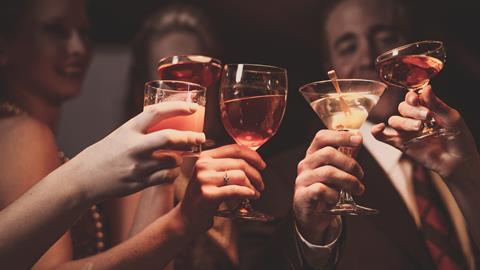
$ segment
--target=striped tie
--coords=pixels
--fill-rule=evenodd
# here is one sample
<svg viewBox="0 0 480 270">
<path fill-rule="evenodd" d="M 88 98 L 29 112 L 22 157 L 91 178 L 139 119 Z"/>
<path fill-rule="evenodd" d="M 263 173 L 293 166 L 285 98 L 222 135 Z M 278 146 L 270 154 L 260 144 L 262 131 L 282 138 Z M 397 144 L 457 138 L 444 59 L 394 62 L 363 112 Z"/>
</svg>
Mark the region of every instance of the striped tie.
<svg viewBox="0 0 480 270">
<path fill-rule="evenodd" d="M 454 229 L 447 212 L 432 182 L 432 180 L 427 170 L 422 166 L 414 162 L 412 164 L 412 174 L 415 193 L 415 197 L 422 225 L 421 231 L 423 235 L 427 248 L 433 260 L 437 270 L 457 270 L 466 269 L 466 262 Z"/>
</svg>

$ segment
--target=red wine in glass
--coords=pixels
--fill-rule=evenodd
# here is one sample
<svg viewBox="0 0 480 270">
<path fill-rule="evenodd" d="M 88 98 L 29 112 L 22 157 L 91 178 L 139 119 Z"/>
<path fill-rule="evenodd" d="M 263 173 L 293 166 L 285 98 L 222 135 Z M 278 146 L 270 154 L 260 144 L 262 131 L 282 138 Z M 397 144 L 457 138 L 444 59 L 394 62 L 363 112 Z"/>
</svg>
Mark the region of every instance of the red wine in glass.
<svg viewBox="0 0 480 270">
<path fill-rule="evenodd" d="M 376 59 L 376 65 L 380 78 L 385 82 L 392 85 L 405 88 L 410 91 L 419 92 L 422 103 L 420 90 L 429 83 L 432 77 L 439 73 L 446 61 L 446 52 L 442 41 L 436 41 L 426 40 L 404 45 L 381 54 Z M 428 140 L 436 139 L 450 139 L 459 134 L 458 131 L 446 129 L 437 125 L 433 117 L 429 117 L 423 124 L 423 128 L 416 136 L 405 143 L 404 147 L 408 148 L 414 145 L 421 145 L 425 146 Z"/>
<path fill-rule="evenodd" d="M 219 79 L 222 69 L 220 60 L 208 56 L 198 55 L 178 55 L 164 58 L 159 61 L 157 65 L 157 74 L 159 79 L 166 80 L 171 80 L 184 81 L 198 84 L 207 88 L 207 104 L 218 104 L 218 92 L 211 89 Z M 215 141 L 221 140 L 222 137 L 219 134 L 223 133 L 215 123 L 220 122 L 218 107 L 216 106 L 206 106 L 206 115 L 205 132 L 207 135 L 207 141 L 202 145 L 203 149 L 212 147 L 216 144 Z"/>
<path fill-rule="evenodd" d="M 199 84 L 207 88 L 213 85 L 219 78 L 221 71 L 221 64 L 219 60 L 204 56 L 174 56 L 160 60 L 157 68 L 157 72 L 159 79 L 185 81 Z"/>
<path fill-rule="evenodd" d="M 254 150 L 258 149 L 262 145 L 274 135 L 280 125 L 286 105 L 285 95 L 265 95 L 261 96 L 247 97 L 229 100 L 221 104 L 221 111 L 222 121 L 227 131 L 234 140 L 239 144 L 244 145 Z"/>
<path fill-rule="evenodd" d="M 438 73 L 443 67 L 443 62 L 436 58 L 424 55 L 401 55 L 378 63 L 378 68 L 381 78 L 385 81 L 390 83 L 390 84 L 405 88 L 414 89 L 420 89 L 429 83 L 430 79 Z"/>
<path fill-rule="evenodd" d="M 237 144 L 246 146 L 253 150 L 257 150 L 262 145 L 266 142 L 276 133 L 284 114 L 286 106 L 287 90 L 287 74 L 285 69 L 271 66 L 248 64 L 232 64 L 224 66 L 220 87 L 220 108 L 222 121 L 225 128 L 231 137 L 235 140 Z M 249 199 L 243 201 L 234 209 L 228 209 L 217 211 L 217 216 L 262 221 L 271 221 L 273 217 L 256 210 L 251 206 Z"/>
</svg>

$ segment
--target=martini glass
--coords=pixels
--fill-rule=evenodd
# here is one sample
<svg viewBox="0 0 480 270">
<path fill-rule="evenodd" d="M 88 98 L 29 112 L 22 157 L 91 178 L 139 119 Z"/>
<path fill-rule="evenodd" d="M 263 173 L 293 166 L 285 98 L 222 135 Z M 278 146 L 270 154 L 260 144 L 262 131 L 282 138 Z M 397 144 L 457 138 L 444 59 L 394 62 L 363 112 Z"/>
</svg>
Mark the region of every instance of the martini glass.
<svg viewBox="0 0 480 270">
<path fill-rule="evenodd" d="M 336 80 L 342 93 L 337 92 L 331 80 L 315 82 L 302 86 L 299 91 L 303 96 L 328 129 L 342 131 L 358 131 L 366 120 L 370 111 L 376 104 L 386 88 L 385 84 L 377 81 L 357 79 L 340 79 Z M 349 193 L 342 190 L 340 192 L 340 198 L 336 205 L 326 212 L 336 215 L 373 215 L 378 213 L 378 210 L 358 205 Z M 351 147 L 339 147 L 339 151 L 351 157 L 356 153 L 358 149 Z"/>
<path fill-rule="evenodd" d="M 420 90 L 430 82 L 430 79 L 441 71 L 446 61 L 446 54 L 444 44 L 440 41 L 431 41 L 427 40 L 404 45 L 386 52 L 377 57 L 376 61 L 376 65 L 380 78 L 386 83 L 422 94 Z M 458 132 L 439 127 L 435 122 L 434 118 L 430 116 L 427 120 L 423 122 L 423 128 L 416 136 L 405 143 L 405 148 L 418 143 L 422 143 L 433 138 L 453 138 Z"/>
<path fill-rule="evenodd" d="M 252 64 L 231 64 L 224 67 L 222 74 L 220 89 L 220 108 L 222 120 L 224 127 L 237 144 L 246 146 L 255 151 L 277 133 L 285 111 L 287 96 L 287 70 L 278 67 Z M 233 210 L 228 209 L 218 211 L 217 216 L 263 221 L 269 221 L 274 218 L 256 210 L 252 207 L 249 200 L 244 200 Z"/>
</svg>

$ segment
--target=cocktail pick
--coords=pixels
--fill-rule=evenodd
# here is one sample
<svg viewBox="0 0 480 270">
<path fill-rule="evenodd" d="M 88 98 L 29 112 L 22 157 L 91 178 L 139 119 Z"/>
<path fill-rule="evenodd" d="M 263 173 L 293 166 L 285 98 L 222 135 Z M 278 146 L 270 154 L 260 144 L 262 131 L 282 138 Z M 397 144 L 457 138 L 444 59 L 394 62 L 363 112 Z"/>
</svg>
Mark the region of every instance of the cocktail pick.
<svg viewBox="0 0 480 270">
<path fill-rule="evenodd" d="M 341 93 L 342 93 L 339 85 L 337 80 L 337 76 L 335 70 L 330 70 L 329 72 L 328 70 L 328 75 L 331 80 L 334 87 L 338 94 L 339 94 L 340 106 L 342 110 L 345 114 L 351 114 L 350 110 L 347 104 L 343 98 L 342 99 Z"/>
</svg>

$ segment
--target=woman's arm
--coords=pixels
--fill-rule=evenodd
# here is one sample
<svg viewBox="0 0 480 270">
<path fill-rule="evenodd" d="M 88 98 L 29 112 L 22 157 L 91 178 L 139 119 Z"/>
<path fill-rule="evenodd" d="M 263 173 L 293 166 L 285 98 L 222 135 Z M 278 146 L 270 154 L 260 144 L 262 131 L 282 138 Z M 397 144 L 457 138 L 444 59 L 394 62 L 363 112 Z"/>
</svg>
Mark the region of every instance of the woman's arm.
<svg viewBox="0 0 480 270">
<path fill-rule="evenodd" d="M 47 126 L 27 116 L 15 116 L 2 119 L 0 123 L 1 134 L 0 141 L 0 148 L 2 152 L 0 159 L 0 209 L 4 208 L 23 194 L 28 197 L 28 189 L 60 165 L 60 160 L 53 134 Z M 0 215 L 6 226 L 1 226 L 5 233 L 0 239 L 0 250 L 4 250 L 5 244 L 13 248 L 16 243 L 11 237 L 17 234 L 26 237 L 25 240 L 35 240 L 32 234 L 41 235 L 41 233 L 25 234 L 31 227 L 45 210 L 41 207 L 24 216 L 19 212 L 9 207 L 2 211 L 7 215 Z M 68 232 L 40 259 L 39 264 L 57 262 L 62 262 L 71 257 L 72 251 L 70 245 L 63 245 L 70 242 Z M 52 237 L 49 246 L 64 233 L 65 229 Z M 31 245 L 17 247 L 29 254 Z M 10 260 L 23 260 L 23 257 L 13 258 L 7 253 L 3 255 Z M 20 209 L 29 209 L 21 200 Z M 44 198 L 48 193 L 42 192 L 43 196 L 38 198 Z M 38 206 L 37 202 L 33 202 L 33 206 Z"/>
<path fill-rule="evenodd" d="M 259 190 L 263 190 L 263 183 L 258 169 L 263 169 L 266 165 L 257 153 L 249 149 L 233 145 L 222 147 L 216 150 L 203 153 L 201 157 L 195 164 L 193 175 L 190 181 L 184 198 L 174 209 L 158 219 L 130 239 L 105 252 L 81 260 L 73 261 L 58 266 L 53 269 L 82 269 L 86 267 L 93 267 L 97 269 L 161 269 L 199 233 L 204 232 L 211 227 L 214 215 L 220 203 L 227 200 L 236 200 L 248 198 L 258 198 Z M 223 179 L 225 172 L 229 173 L 230 181 L 227 186 Z"/>
<path fill-rule="evenodd" d="M 86 149 L 74 158 L 47 176 L 0 212 L 0 264 L 10 269 L 29 269 L 38 259 L 67 229 L 89 205 L 107 199 L 132 193 L 150 186 L 172 181 L 178 174 L 178 165 L 181 161 L 181 157 L 173 156 L 159 158 L 151 155 L 154 150 L 175 146 L 200 144 L 205 140 L 204 135 L 200 133 L 166 130 L 145 134 L 145 130 L 153 123 L 161 119 L 172 116 L 190 114 L 196 111 L 196 107 L 183 102 L 170 102 L 170 104 L 162 104 L 151 106 L 102 140 Z M 7 181 L 12 177 L 25 176 L 26 172 L 35 169 L 37 164 L 45 161 L 43 157 L 35 156 L 35 159 L 13 159 L 10 155 L 1 157 L 8 162 L 2 163 L 1 200 L 4 206 L 22 192 L 12 193 L 22 187 L 28 188 L 31 183 L 25 184 L 21 181 Z M 30 140 L 41 147 L 44 137 L 34 136 Z M 9 146 L 13 144 L 3 136 L 1 142 Z M 30 145 L 25 151 L 34 153 L 35 148 Z M 26 134 L 36 134 L 30 131 Z"/>
</svg>

